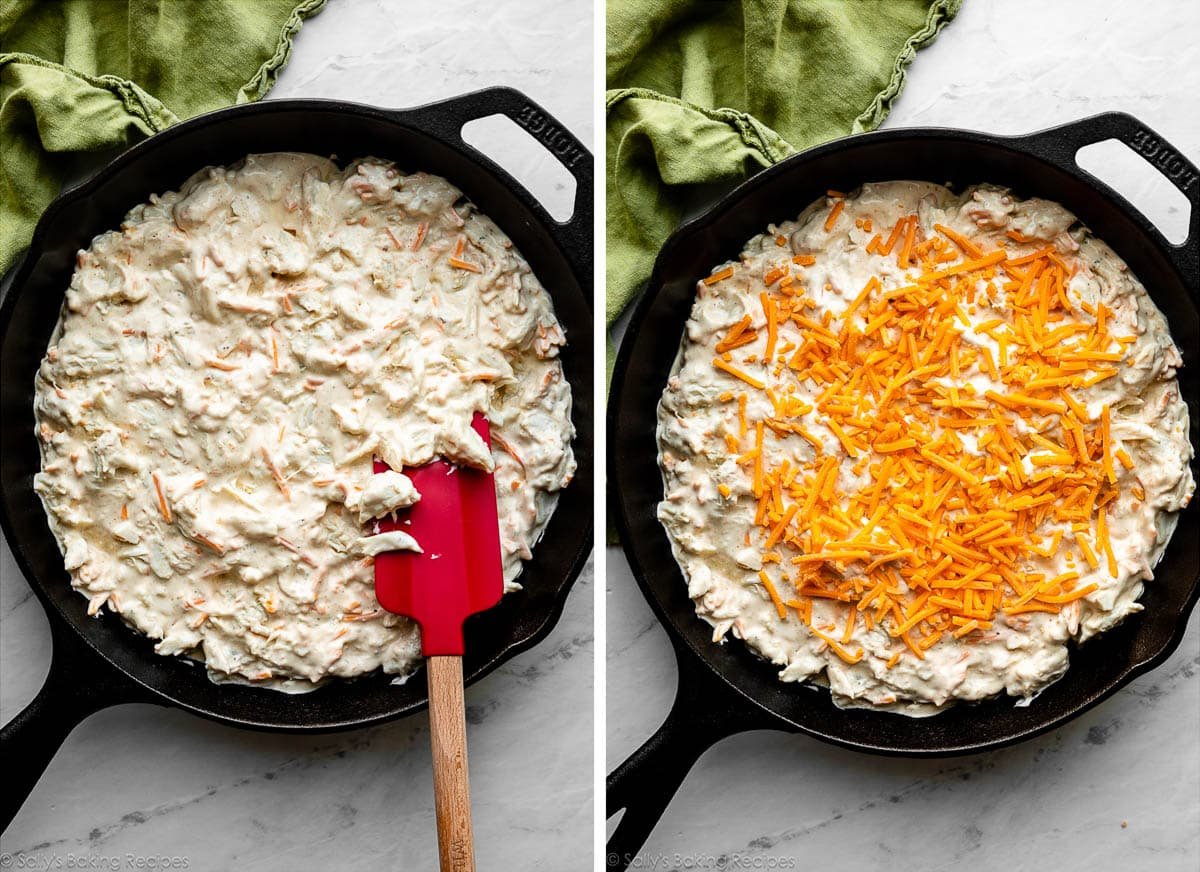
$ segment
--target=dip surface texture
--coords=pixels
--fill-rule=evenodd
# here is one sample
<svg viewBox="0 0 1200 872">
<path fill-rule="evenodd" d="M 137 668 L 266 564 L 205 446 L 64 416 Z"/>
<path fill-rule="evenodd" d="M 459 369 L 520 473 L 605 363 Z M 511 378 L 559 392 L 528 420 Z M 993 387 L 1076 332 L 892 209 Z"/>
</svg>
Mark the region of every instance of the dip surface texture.
<svg viewBox="0 0 1200 872">
<path fill-rule="evenodd" d="M 202 658 L 212 678 L 301 693 L 332 676 L 352 677 L 378 669 L 404 677 L 420 662 L 419 630 L 410 620 L 381 611 L 374 596 L 372 555 L 380 550 L 421 547 L 403 533 L 372 543 L 373 521 L 420 498 L 401 472 L 372 475 L 373 455 L 400 471 L 440 457 L 495 472 L 506 590 L 519 589 L 516 579 L 574 471 L 570 391 L 557 353 L 565 341 L 549 296 L 505 234 L 442 177 L 402 173 L 390 163 L 368 157 L 342 169 L 322 157 L 291 153 L 255 155 L 230 168 L 209 168 L 129 213 L 119 231 L 104 233 L 79 255 L 61 317 L 37 376 L 35 405 L 43 463 L 35 482 L 75 587 L 89 599 L 92 614 L 106 606 L 156 642 L 157 652 Z M 476 410 L 489 416 L 493 451 L 470 428 Z"/>
<path fill-rule="evenodd" d="M 658 442 L 665 497 L 658 510 L 697 609 L 719 643 L 731 633 L 776 666 L 783 681 L 815 680 L 829 686 L 836 704 L 928 716 L 953 702 L 1006 694 L 1028 700 L 1067 671 L 1069 641 L 1089 639 L 1143 608 L 1137 601 L 1194 491 L 1187 414 L 1174 373 L 1182 361 L 1161 313 L 1121 259 L 1059 204 L 981 185 L 957 195 L 942 185 L 901 181 L 867 185 L 848 195 L 832 191 L 797 218 L 750 240 L 739 259 L 700 282 L 682 345 L 659 406 Z"/>
</svg>

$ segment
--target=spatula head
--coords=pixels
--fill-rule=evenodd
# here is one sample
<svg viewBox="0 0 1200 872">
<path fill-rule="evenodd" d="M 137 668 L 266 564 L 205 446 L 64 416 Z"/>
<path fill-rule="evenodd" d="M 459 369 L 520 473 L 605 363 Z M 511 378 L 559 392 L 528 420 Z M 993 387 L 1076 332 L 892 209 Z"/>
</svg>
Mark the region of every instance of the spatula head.
<svg viewBox="0 0 1200 872">
<path fill-rule="evenodd" d="M 503 592 L 503 575 L 494 480 L 492 474 L 438 460 L 423 466 L 401 470 L 411 479 L 421 498 L 417 504 L 397 513 L 397 520 L 386 519 L 379 522 L 380 533 L 399 529 L 416 538 L 424 553 L 401 551 L 380 553 L 375 559 L 375 593 L 382 608 L 415 619 L 422 629 L 422 648 L 424 656 L 464 654 L 462 625 L 467 616 L 487 609 L 499 602 Z M 488 421 L 477 412 L 471 425 L 490 447 Z M 379 474 L 390 467 L 376 459 L 374 471 Z"/>
</svg>

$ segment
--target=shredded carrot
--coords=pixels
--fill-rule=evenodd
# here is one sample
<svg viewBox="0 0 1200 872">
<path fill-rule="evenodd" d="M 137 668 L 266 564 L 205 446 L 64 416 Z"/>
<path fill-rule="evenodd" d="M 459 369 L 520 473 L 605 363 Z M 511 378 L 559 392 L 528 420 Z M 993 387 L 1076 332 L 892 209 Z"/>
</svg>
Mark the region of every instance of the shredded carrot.
<svg viewBox="0 0 1200 872">
<path fill-rule="evenodd" d="M 291 494 L 285 478 L 270 456 L 265 447 L 260 449 L 260 453 L 277 486 L 281 493 L 287 501 L 291 501 Z"/>
<path fill-rule="evenodd" d="M 296 545 L 289 540 L 281 536 L 275 536 L 274 541 L 298 556 L 302 561 L 311 566 L 316 567 L 317 564 L 315 560 L 301 551 Z"/>
<path fill-rule="evenodd" d="M 194 533 L 193 536 L 196 540 L 218 554 L 222 556 L 225 552 L 225 548 L 202 534 Z"/>
<path fill-rule="evenodd" d="M 451 256 L 448 261 L 451 266 L 457 269 L 463 270 L 475 273 L 482 273 L 483 269 L 480 265 L 460 259 L 460 258 Z"/>
<path fill-rule="evenodd" d="M 428 232 L 428 224 L 425 222 L 421 222 L 418 227 L 414 240 L 411 246 L 411 251 L 417 251 L 421 246 Z"/>
<path fill-rule="evenodd" d="M 490 434 L 491 439 L 501 446 L 502 449 L 519 464 L 524 471 L 526 467 L 524 460 L 511 444 L 497 431 L 492 430 Z"/>
<path fill-rule="evenodd" d="M 158 506 L 161 515 L 164 521 L 169 524 L 173 522 L 173 517 L 168 503 L 165 496 L 161 479 L 159 473 L 156 471 L 152 473 L 152 478 L 156 493 Z"/>
</svg>

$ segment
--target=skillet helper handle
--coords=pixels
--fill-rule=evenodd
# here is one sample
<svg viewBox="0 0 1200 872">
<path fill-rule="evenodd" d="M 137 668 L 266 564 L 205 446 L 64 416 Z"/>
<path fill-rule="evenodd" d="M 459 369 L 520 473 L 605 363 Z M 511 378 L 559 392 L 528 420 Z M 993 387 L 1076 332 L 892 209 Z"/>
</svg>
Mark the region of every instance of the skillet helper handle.
<svg viewBox="0 0 1200 872">
<path fill-rule="evenodd" d="M 593 197 L 594 175 L 593 157 L 587 148 L 561 123 L 537 103 L 516 89 L 498 85 L 403 112 L 419 119 L 422 124 L 489 164 L 494 162 L 462 139 L 461 128 L 470 121 L 502 113 L 528 133 L 574 177 L 576 185 L 573 213 L 566 222 L 556 222 L 530 194 L 529 198 L 543 213 L 544 219 L 554 227 L 566 252 L 586 253 L 586 263 L 574 264 L 581 279 L 590 282 L 592 274 L 590 253 L 593 247 L 594 217 Z"/>
<path fill-rule="evenodd" d="M 453 655 L 435 655 L 427 658 L 429 697 L 436 819 L 441 872 L 475 872 L 475 863 L 468 773 L 462 657 Z"/>
<path fill-rule="evenodd" d="M 651 865 L 644 861 L 637 863 L 641 849 L 691 769 L 704 753 L 719 740 L 743 731 L 771 727 L 766 720 L 747 713 L 745 700 L 738 698 L 699 664 L 691 651 L 677 650 L 679 681 L 676 697 L 668 716 L 655 734 L 608 776 L 606 787 L 606 815 L 611 818 L 623 809 L 624 814 L 606 845 L 606 869 L 623 870 L 636 863 L 639 867 Z"/>
<path fill-rule="evenodd" d="M 0 832 L 5 831 L 19 811 L 68 735 L 88 716 L 104 708 L 130 702 L 152 702 L 156 700 L 106 664 L 68 629 L 61 629 L 53 616 L 50 623 L 53 642 L 52 662 L 46 680 L 36 697 L 17 715 L 0 730 L 0 769 L 5 773 L 5 785 L 0 794 Z"/>
<path fill-rule="evenodd" d="M 1021 137 L 1024 147 L 1046 160 L 1076 175 L 1084 175 L 1092 184 L 1098 179 L 1078 165 L 1076 155 L 1082 147 L 1116 138 L 1154 167 L 1186 197 L 1190 206 L 1188 233 L 1184 242 L 1177 245 L 1171 243 L 1155 228 L 1163 247 L 1167 249 L 1176 268 L 1192 288 L 1200 286 L 1200 259 L 1196 253 L 1200 242 L 1200 169 L 1160 135 L 1131 115 L 1120 112 L 1108 112 Z"/>
</svg>

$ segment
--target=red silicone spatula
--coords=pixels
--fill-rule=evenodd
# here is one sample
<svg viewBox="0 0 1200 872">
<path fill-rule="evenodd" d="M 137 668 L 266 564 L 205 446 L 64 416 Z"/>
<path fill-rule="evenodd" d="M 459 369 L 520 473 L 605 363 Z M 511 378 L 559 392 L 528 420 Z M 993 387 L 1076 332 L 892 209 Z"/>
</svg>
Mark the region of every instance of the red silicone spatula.
<svg viewBox="0 0 1200 872">
<path fill-rule="evenodd" d="M 417 505 L 398 513 L 398 520 L 380 521 L 380 532 L 401 530 L 416 538 L 424 553 L 401 551 L 380 553 L 375 560 L 375 591 L 382 608 L 417 620 L 422 632 L 422 652 L 427 662 L 437 830 L 442 872 L 475 872 L 468 778 L 462 664 L 464 645 L 462 626 L 466 617 L 496 605 L 503 594 L 503 577 L 494 480 L 491 474 L 438 459 L 422 467 L 403 469 L 421 496 Z M 489 422 L 477 412 L 471 425 L 490 447 Z M 376 459 L 374 470 L 377 474 L 390 468 Z"/>
</svg>

